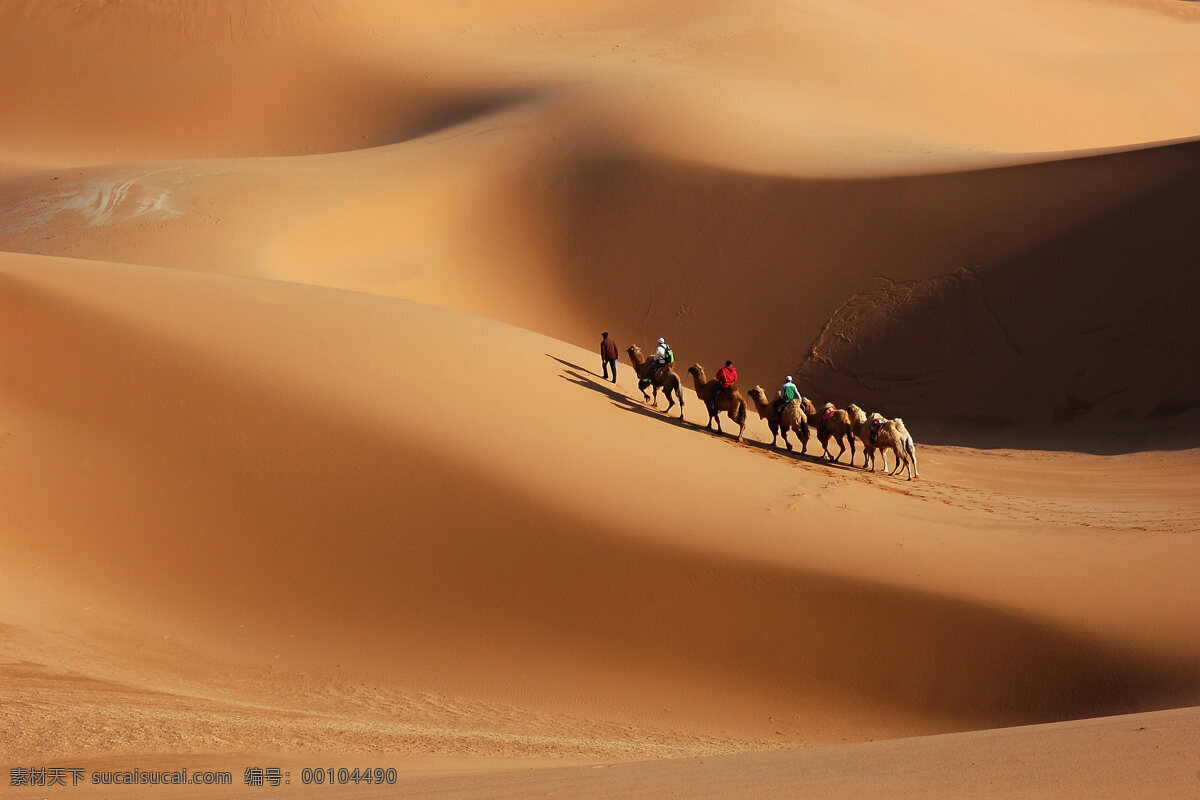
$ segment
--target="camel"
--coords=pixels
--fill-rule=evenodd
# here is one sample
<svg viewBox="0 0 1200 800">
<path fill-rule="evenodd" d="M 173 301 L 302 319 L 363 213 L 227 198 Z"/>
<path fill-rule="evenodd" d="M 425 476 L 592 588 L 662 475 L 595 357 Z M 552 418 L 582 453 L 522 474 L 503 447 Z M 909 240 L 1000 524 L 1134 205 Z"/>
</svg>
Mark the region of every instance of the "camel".
<svg viewBox="0 0 1200 800">
<path fill-rule="evenodd" d="M 864 428 L 867 423 L 867 415 L 860 407 L 852 403 L 848 407 L 852 430 L 863 444 L 864 461 L 863 468 L 867 468 L 873 458 L 873 453 L 870 444 L 869 429 Z M 853 459 L 850 464 L 853 466 Z"/>
<path fill-rule="evenodd" d="M 687 369 L 693 378 L 697 395 L 705 404 L 710 416 L 707 426 L 710 430 L 715 419 L 719 433 L 723 433 L 719 416 L 721 411 L 725 411 L 732 420 L 740 426 L 737 438 L 738 443 L 742 441 L 747 415 L 745 399 L 735 385 L 729 390 L 722 393 L 716 407 L 712 401 L 719 382 L 715 379 L 708 380 L 702 365 L 694 364 Z"/>
<path fill-rule="evenodd" d="M 919 476 L 915 455 L 915 444 L 910 433 L 907 430 L 901 417 L 896 417 L 891 420 L 896 429 L 899 443 L 902 449 L 902 453 L 906 456 L 906 466 L 910 466 L 908 477 L 909 481 Z M 892 474 L 899 473 L 899 465 L 896 469 Z"/>
<path fill-rule="evenodd" d="M 777 408 L 774 402 L 768 402 L 764 388 L 756 385 L 748 394 L 758 413 L 766 421 L 773 435 L 771 445 L 775 446 L 778 435 L 782 433 L 784 444 L 790 452 L 793 448 L 787 437 L 789 430 L 795 432 L 802 445 L 801 455 L 805 454 L 810 436 L 808 421 L 803 404 L 811 407 L 811 402 L 804 398 L 788 403 L 781 409 Z"/>
<path fill-rule="evenodd" d="M 821 413 L 817 413 L 812 403 L 807 401 L 806 411 L 809 417 L 809 424 L 817 429 L 817 437 L 824 450 L 823 455 L 835 462 L 840 462 L 840 458 L 846 449 L 846 441 L 848 441 L 850 452 L 850 462 L 852 466 L 855 455 L 854 434 L 850 415 L 845 409 L 837 409 L 833 403 L 827 403 Z M 840 449 L 836 458 L 829 452 L 828 443 L 831 438 L 839 444 Z"/>
<path fill-rule="evenodd" d="M 904 466 L 909 481 L 917 476 L 915 458 L 915 446 L 901 419 L 887 420 L 875 411 L 869 416 L 853 403 L 849 408 L 856 434 L 863 444 L 864 452 L 864 468 L 870 467 L 871 472 L 875 471 L 875 450 L 882 454 L 883 472 L 895 476 Z M 896 460 L 895 467 L 891 472 L 888 471 L 887 458 L 888 449 L 893 452 Z"/>
<path fill-rule="evenodd" d="M 638 387 L 643 392 L 644 402 L 651 402 L 651 397 L 646 391 L 647 386 L 654 386 L 653 406 L 657 409 L 659 388 L 662 388 L 668 402 L 668 407 L 664 413 L 669 414 L 671 409 L 675 404 L 672 393 L 678 398 L 681 420 L 684 413 L 684 404 L 681 380 L 668 362 L 651 373 L 651 364 L 645 358 L 637 345 L 633 345 L 628 348 L 627 353 L 638 379 Z"/>
</svg>

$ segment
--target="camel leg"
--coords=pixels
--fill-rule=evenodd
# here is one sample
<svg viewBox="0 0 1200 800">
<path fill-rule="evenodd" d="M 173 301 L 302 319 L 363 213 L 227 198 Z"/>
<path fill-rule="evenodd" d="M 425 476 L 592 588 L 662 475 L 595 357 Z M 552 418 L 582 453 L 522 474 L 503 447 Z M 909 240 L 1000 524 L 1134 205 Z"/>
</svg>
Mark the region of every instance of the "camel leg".
<svg viewBox="0 0 1200 800">
<path fill-rule="evenodd" d="M 844 443 L 843 436 L 840 434 L 835 437 L 840 449 L 837 457 L 832 460 L 836 463 L 840 463 L 840 456 L 845 453 L 846 447 Z"/>
<path fill-rule="evenodd" d="M 902 444 L 902 445 L 907 456 L 907 460 L 910 465 L 909 481 L 914 477 L 919 477 L 916 466 L 915 447 L 910 436 Z"/>
<path fill-rule="evenodd" d="M 641 391 L 643 395 L 644 402 L 649 403 L 650 401 L 650 397 L 646 390 L 649 385 L 650 385 L 650 381 L 644 379 L 639 380 L 638 387 Z"/>
<path fill-rule="evenodd" d="M 653 385 L 653 405 L 656 409 L 658 406 L 658 399 L 659 389 L 658 385 Z"/>
<path fill-rule="evenodd" d="M 782 436 L 783 442 L 787 450 L 790 451 L 793 449 L 792 445 L 788 439 L 787 434 L 788 430 L 787 426 L 781 424 L 779 427 L 779 432 Z M 773 437 L 772 446 L 775 446 L 775 441 Z"/>
</svg>

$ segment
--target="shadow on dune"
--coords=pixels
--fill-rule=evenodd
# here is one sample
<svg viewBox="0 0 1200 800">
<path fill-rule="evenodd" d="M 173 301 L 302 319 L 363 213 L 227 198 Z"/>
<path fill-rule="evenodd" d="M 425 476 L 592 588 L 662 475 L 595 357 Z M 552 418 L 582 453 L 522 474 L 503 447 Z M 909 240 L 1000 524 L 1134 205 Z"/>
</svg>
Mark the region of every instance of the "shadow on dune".
<svg viewBox="0 0 1200 800">
<path fill-rule="evenodd" d="M 426 136 L 520 105 L 537 97 L 539 92 L 531 90 L 514 91 L 480 91 L 472 93 L 462 93 L 456 96 L 449 92 L 440 92 L 441 102 L 429 102 L 419 115 L 410 115 L 392 135 L 393 143 Z"/>
<path fill-rule="evenodd" d="M 920 409 L 920 416 L 958 430 L 982 429 L 971 443 L 1004 438 L 1048 449 L 1060 445 L 1091 452 L 1115 453 L 1155 446 L 1172 449 L 1200 446 L 1197 409 L 1200 405 L 1200 371 L 1179 367 L 1200 358 L 1200 336 L 1193 317 L 1200 300 L 1200 237 L 1188 233 L 1200 208 L 1199 170 L 991 266 L 966 268 L 928 281 L 885 285 L 852 298 L 834 314 L 798 369 L 801 378 L 837 397 L 883 395 L 893 407 Z M 925 441 L 938 442 L 936 429 L 926 426 Z"/>
<path fill-rule="evenodd" d="M 648 418 L 668 421 L 676 426 L 689 427 L 728 439 L 735 444 L 737 426 L 731 422 L 724 423 L 733 426 L 733 434 L 728 430 L 720 434 L 715 428 L 707 430 L 703 422 L 689 422 L 680 418 L 675 409 L 669 417 L 662 408 L 656 408 L 626 394 L 595 374 L 576 364 L 551 354 L 544 354 L 549 358 L 567 367 L 561 377 L 576 385 L 601 393 L 611 398 L 617 407 L 640 414 Z M 832 469 L 851 470 L 853 466 L 846 463 L 829 461 L 819 451 L 820 446 L 813 437 L 809 442 L 809 452 L 803 454 L 797 450 L 789 451 L 781 446 L 777 447 L 754 438 L 749 429 L 755 418 L 753 412 L 748 412 L 751 418 L 741 445 L 764 451 L 782 459 L 826 466 Z M 703 404 L 693 398 L 693 402 L 701 408 L 703 414 Z M 815 444 L 818 449 L 817 454 L 810 451 Z M 849 449 L 844 457 L 850 457 Z"/>
<path fill-rule="evenodd" d="M 38 149 L 44 139 L 52 155 L 65 137 L 76 141 L 76 160 L 90 150 L 95 161 L 116 162 L 190 158 L 309 155 L 378 147 L 425 136 L 523 102 L 535 94 L 531 89 L 495 88 L 494 75 L 445 73 L 431 68 L 421 57 L 399 52 L 385 64 L 373 62 L 369 53 L 339 41 L 340 24 L 327 21 L 309 4 L 217 3 L 92 3 L 19 3 L 0 11 L 6 46 L 0 50 L 0 67 L 21 78 L 0 87 L 0 103 L 9 118 L 21 120 L 21 134 L 8 145 Z M 86 143 L 72 132 L 87 129 Z"/>
<path fill-rule="evenodd" d="M 50 514 L 33 504 L 10 509 L 15 530 L 37 528 L 40 563 L 51 573 L 105 586 L 128 599 L 171 609 L 224 631 L 244 624 L 248 635 L 294 634 L 287 646 L 308 648 L 342 664 L 370 666 L 398 675 L 439 674 L 463 687 L 499 681 L 540 691 L 620 693 L 626 666 L 670 682 L 718 680 L 802 706 L 806 697 L 840 697 L 923 718 L 947 730 L 1048 721 L 1200 702 L 1200 661 L 1173 659 L 1100 641 L 1055 623 L 953 597 L 671 547 L 548 503 L 527 484 L 480 468 L 469 452 L 446 452 L 390 437 L 386 431 L 194 352 L 186 345 L 164 341 L 10 278 L 0 283 L 5 336 L 0 354 L 6 396 L 51 416 L 89 456 L 86 469 L 69 457 L 32 476 L 51 496 L 72 497 L 72 503 Z M 272 329 L 276 303 L 246 321 L 246 348 Z M 298 335 L 293 346 L 319 354 L 321 330 Z M 569 669 L 580 657 L 599 668 L 576 682 Z M 398 407 L 418 409 L 418 398 L 400 396 Z M 303 305 L 311 297 L 299 292 L 285 302 Z"/>
<path fill-rule="evenodd" d="M 568 368 L 562 374 L 563 379 L 577 385 L 603 394 L 613 400 L 615 405 L 625 410 L 639 413 L 650 418 L 660 419 L 665 418 L 677 425 L 686 425 L 686 421 L 680 419 L 678 405 L 671 409 L 671 417 L 665 413 L 666 403 L 660 393 L 659 404 L 657 408 L 629 395 L 597 374 L 569 361 L 547 353 L 546 356 Z M 632 374 L 632 369 L 626 368 Z"/>
<path fill-rule="evenodd" d="M 1194 411 L 1200 404 L 1199 372 L 1180 367 L 1200 359 L 1200 328 L 1190 323 L 1189 311 L 1200 302 L 1200 243 L 1192 224 L 1200 202 L 1200 142 L 1192 142 L 1126 152 L 964 172 L 875 178 L 813 179 L 762 176 L 613 152 L 561 165 L 565 179 L 548 183 L 542 202 L 555 224 L 562 271 L 585 307 L 635 341 L 667 334 L 684 360 L 735 360 L 744 375 L 767 386 L 799 371 L 805 393 L 843 405 L 851 402 L 914 422 L 917 441 L 1113 452 L 1200 444 Z"/>
</svg>

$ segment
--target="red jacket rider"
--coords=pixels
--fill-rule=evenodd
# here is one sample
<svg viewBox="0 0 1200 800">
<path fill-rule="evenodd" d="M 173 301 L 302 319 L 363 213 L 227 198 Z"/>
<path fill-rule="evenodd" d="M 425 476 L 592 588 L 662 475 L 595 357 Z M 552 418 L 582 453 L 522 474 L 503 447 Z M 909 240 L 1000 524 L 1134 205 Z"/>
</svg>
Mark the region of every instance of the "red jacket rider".
<svg viewBox="0 0 1200 800">
<path fill-rule="evenodd" d="M 725 366 L 716 372 L 716 377 L 722 389 L 730 389 L 737 381 L 737 373 L 731 361 L 727 361 Z"/>
</svg>

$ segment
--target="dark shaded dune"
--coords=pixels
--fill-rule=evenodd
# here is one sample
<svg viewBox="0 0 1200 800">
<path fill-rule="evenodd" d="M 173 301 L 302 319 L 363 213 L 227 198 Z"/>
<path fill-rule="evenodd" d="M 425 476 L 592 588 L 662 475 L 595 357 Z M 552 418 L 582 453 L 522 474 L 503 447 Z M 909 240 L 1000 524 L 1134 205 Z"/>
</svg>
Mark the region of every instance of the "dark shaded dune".
<svg viewBox="0 0 1200 800">
<path fill-rule="evenodd" d="M 1042 620 L 979 603 L 840 576 L 667 547 L 550 506 L 519 484 L 474 462 L 468 450 L 438 449 L 386 434 L 346 412 L 275 385 L 10 277 L 0 282 L 0 362 L 7 401 L 41 409 L 76 446 L 71 458 L 30 465 L 10 488 L 19 494 L 21 481 L 39 482 L 72 503 L 53 512 L 18 502 L 10 506 L 7 537 L 38 533 L 26 556 L 60 578 L 96 582 L 130 602 L 168 609 L 221 636 L 255 636 L 261 646 L 297 650 L 348 669 L 374 669 L 395 677 L 439 675 L 458 690 L 484 682 L 563 703 L 621 692 L 626 671 L 645 675 L 645 688 L 695 684 L 751 693 L 799 710 L 815 697 L 884 708 L 892 726 L 953 730 L 1153 709 L 1200 702 L 1200 661 L 1138 651 Z M 190 294 L 185 283 L 158 296 L 183 314 L 190 302 L 220 305 L 252 354 L 281 319 L 329 301 L 310 288 L 277 286 L 241 296 Z M 345 341 L 316 325 L 291 345 L 310 351 L 314 369 L 355 350 L 354 335 L 386 343 L 389 320 L 401 314 L 426 316 L 435 333 L 442 312 L 370 297 L 342 295 L 361 315 L 362 327 Z M 403 413 L 417 413 L 413 395 L 396 397 Z M 478 381 L 500 380 L 498 368 L 477 370 Z M 366 359 L 359 370 L 389 370 Z"/>
<path fill-rule="evenodd" d="M 92 0 L 71 4 L 15 1 L 0 9 L 0 72 L 9 77 L 0 88 L 0 106 L 6 118 L 21 122 L 0 132 L 0 146 L 9 158 L 110 162 L 202 157 L 269 156 L 335 152 L 389 144 L 421 136 L 525 99 L 529 93 L 430 68 L 420 55 L 359 53 L 342 41 L 346 29 L 365 22 L 345 19 L 336 6 L 291 2 L 99 2 Z"/>
<path fill-rule="evenodd" d="M 1200 331 L 1194 317 L 1200 302 L 1200 240 L 1194 222 L 1200 210 L 1200 186 L 1195 173 L 1184 173 L 1176 182 L 1028 250 L 988 266 L 965 268 L 953 274 L 906 284 L 887 283 L 852 298 L 830 319 L 797 371 L 820 394 L 846 402 L 865 396 L 893 408 L 913 409 L 912 417 L 947 425 L 946 441 L 987 442 L 987 428 L 1002 429 L 1008 442 L 1018 438 L 1045 446 L 1056 441 L 1111 452 L 1146 446 L 1194 447 L 1200 442 L 1194 410 L 1200 407 L 1200 371 L 1187 367 L 1200 359 Z M 925 438 L 935 442 L 941 437 L 934 427 Z M 972 435 L 964 431 L 982 426 L 985 431 Z"/>
<path fill-rule="evenodd" d="M 670 337 L 681 360 L 711 364 L 732 357 L 749 383 L 775 384 L 804 360 L 807 392 L 915 419 L 953 415 L 970 422 L 1062 418 L 1073 402 L 1096 403 L 1109 396 L 1112 412 L 1125 411 L 1133 420 L 1189 406 L 1198 396 L 1195 371 L 1178 368 L 1200 354 L 1200 341 L 1185 312 L 1200 291 L 1193 274 L 1200 248 L 1193 220 L 1200 202 L 1200 143 L 1185 144 L 975 171 L 865 179 L 809 179 L 757 176 L 627 155 L 577 161 L 545 192 L 546 206 L 557 217 L 558 258 L 590 321 L 646 344 L 661 334 Z M 549 332 L 587 343 L 589 332 Z"/>
</svg>

